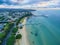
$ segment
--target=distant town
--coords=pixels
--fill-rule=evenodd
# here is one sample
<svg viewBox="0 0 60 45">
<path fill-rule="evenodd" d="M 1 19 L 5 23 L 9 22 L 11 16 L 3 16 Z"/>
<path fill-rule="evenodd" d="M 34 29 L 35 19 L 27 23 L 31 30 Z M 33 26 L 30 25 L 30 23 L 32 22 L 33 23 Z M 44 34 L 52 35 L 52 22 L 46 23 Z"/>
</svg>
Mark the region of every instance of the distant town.
<svg viewBox="0 0 60 45">
<path fill-rule="evenodd" d="M 16 39 L 19 39 L 23 36 L 20 34 L 16 34 L 19 28 L 22 29 L 23 27 L 22 23 L 23 23 L 24 18 L 32 15 L 31 11 L 30 13 L 31 9 L 30 11 L 23 10 L 25 11 L 21 10 L 23 11 L 19 10 L 21 11 L 17 10 L 12 10 L 14 11 L 10 10 L 3 10 L 3 8 L 0 12 L 0 45 L 13 45 Z"/>
</svg>

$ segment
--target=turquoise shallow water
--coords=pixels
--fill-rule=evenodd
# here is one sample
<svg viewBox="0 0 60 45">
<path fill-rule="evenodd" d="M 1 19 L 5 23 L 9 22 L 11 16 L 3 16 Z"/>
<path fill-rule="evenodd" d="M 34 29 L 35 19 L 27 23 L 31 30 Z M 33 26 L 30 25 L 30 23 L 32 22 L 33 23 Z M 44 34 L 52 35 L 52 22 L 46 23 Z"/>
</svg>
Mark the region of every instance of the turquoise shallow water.
<svg viewBox="0 0 60 45">
<path fill-rule="evenodd" d="M 37 17 L 33 17 L 35 16 L 29 18 L 27 22 L 27 24 L 31 24 L 30 25 L 26 25 L 26 29 L 28 36 L 28 38 L 30 45 L 60 45 L 60 10 L 39 10 L 31 13 L 35 14 L 33 15 L 37 15 Z M 38 16 L 40 15 L 46 15 L 44 16 Z M 48 17 L 45 16 L 48 15 Z"/>
</svg>

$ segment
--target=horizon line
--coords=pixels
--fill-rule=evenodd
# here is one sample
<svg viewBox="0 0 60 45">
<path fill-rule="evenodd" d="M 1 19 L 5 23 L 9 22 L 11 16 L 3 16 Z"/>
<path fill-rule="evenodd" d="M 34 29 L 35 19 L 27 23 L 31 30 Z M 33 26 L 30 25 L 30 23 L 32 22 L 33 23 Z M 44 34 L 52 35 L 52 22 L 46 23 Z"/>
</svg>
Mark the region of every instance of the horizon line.
<svg viewBox="0 0 60 45">
<path fill-rule="evenodd" d="M 28 9 L 39 10 L 60 10 L 60 8 L 29 8 L 25 7 L 27 8 L 0 8 L 1 9 Z"/>
</svg>

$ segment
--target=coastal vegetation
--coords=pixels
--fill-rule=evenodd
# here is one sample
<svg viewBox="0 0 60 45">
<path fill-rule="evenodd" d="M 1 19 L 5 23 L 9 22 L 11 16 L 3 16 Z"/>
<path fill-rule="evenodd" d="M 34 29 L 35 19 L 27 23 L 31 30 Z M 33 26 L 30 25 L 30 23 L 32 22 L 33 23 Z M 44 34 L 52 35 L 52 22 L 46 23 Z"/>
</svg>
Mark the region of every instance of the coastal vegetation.
<svg viewBox="0 0 60 45">
<path fill-rule="evenodd" d="M 5 37 L 6 33 L 4 32 L 5 33 L 0 33 L 0 39 L 3 39 Z"/>
<path fill-rule="evenodd" d="M 0 33 L 0 45 L 3 41 L 3 40 L 6 36 L 10 30 L 13 25 L 13 23 L 8 23 L 4 26 L 3 30 L 4 31 Z"/>
<path fill-rule="evenodd" d="M 32 13 L 30 12 L 26 12 L 25 14 L 16 21 L 16 25 L 18 25 L 21 21 L 22 23 L 25 17 L 32 16 Z"/>
<path fill-rule="evenodd" d="M 18 27 L 14 27 L 12 31 L 12 34 L 16 34 L 17 30 L 18 32 Z"/>
<path fill-rule="evenodd" d="M 27 17 L 32 15 L 32 13 L 30 12 L 26 12 L 23 16 L 17 19 L 16 22 L 12 22 L 14 23 L 10 22 L 6 23 L 6 26 L 5 24 L 2 30 L 2 32 L 0 32 L 0 44 L 2 44 L 2 43 L 7 36 L 8 36 L 9 32 L 11 32 L 10 36 L 9 36 L 7 41 L 6 44 L 7 45 L 14 45 L 15 40 L 17 39 L 21 39 L 22 37 L 22 35 L 21 34 L 17 34 L 16 36 L 16 34 L 18 30 L 18 25 L 19 23 L 23 23 L 23 22 L 26 16 Z M 5 18 L 0 18 L 1 19 L 3 20 Z M 21 30 L 23 27 L 20 27 Z M 16 24 L 16 25 L 13 24 L 17 23 Z"/>
<path fill-rule="evenodd" d="M 18 30 L 18 27 L 14 27 L 12 31 L 12 33 L 10 37 L 9 37 L 7 42 L 6 45 L 14 45 L 14 44 L 16 37 L 15 35 Z"/>
<path fill-rule="evenodd" d="M 8 33 L 13 25 L 13 23 L 7 23 L 4 28 L 3 30 L 7 33 Z"/>
<path fill-rule="evenodd" d="M 24 28 L 22 27 L 24 26 L 20 26 L 20 29 Z"/>
<path fill-rule="evenodd" d="M 9 38 L 6 45 L 14 45 L 15 39 L 15 35 L 12 34 Z"/>
<path fill-rule="evenodd" d="M 17 34 L 16 36 L 16 32 L 18 31 L 18 27 L 14 27 L 16 28 L 13 28 L 12 33 L 7 42 L 6 45 L 14 45 L 15 40 L 17 39 L 21 39 L 22 35 L 21 34 Z"/>
<path fill-rule="evenodd" d="M 22 35 L 21 34 L 17 34 L 16 37 L 16 39 L 21 39 L 22 37 Z"/>
<path fill-rule="evenodd" d="M 20 23 L 23 23 L 25 18 L 22 18 L 20 21 Z"/>
<path fill-rule="evenodd" d="M 1 44 L 6 35 L 5 31 L 4 33 L 0 33 L 0 44 Z"/>
</svg>

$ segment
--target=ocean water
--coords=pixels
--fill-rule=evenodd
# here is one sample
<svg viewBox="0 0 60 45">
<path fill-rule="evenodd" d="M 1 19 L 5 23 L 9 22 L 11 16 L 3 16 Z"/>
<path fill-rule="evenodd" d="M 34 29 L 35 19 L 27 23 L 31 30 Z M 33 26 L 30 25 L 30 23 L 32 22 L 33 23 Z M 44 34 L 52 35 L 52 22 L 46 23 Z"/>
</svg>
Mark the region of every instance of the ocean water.
<svg viewBox="0 0 60 45">
<path fill-rule="evenodd" d="M 28 37 L 28 40 L 30 45 L 60 45 L 60 10 L 39 10 L 32 12 L 35 16 L 33 16 L 28 19 L 26 25 L 27 23 L 26 28 L 27 33 Z"/>
</svg>

